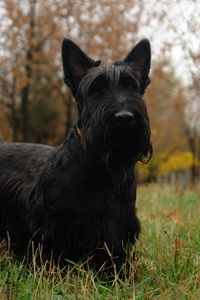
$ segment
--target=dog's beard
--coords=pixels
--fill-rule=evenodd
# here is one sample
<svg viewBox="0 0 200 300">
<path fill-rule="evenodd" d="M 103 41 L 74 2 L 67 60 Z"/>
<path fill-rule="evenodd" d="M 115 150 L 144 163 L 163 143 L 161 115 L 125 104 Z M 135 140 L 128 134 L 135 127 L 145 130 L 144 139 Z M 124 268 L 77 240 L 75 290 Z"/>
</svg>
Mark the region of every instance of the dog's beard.
<svg viewBox="0 0 200 300">
<path fill-rule="evenodd" d="M 138 119 L 135 123 L 127 125 L 120 125 L 113 122 L 94 122 L 88 123 L 86 128 L 83 131 L 83 137 L 82 142 L 86 150 L 92 152 L 96 155 L 101 158 L 108 163 L 115 162 L 115 163 L 126 164 L 135 163 L 139 160 L 141 160 L 148 155 L 149 149 L 151 148 L 150 139 L 150 130 L 146 122 L 143 122 L 142 119 Z"/>
</svg>

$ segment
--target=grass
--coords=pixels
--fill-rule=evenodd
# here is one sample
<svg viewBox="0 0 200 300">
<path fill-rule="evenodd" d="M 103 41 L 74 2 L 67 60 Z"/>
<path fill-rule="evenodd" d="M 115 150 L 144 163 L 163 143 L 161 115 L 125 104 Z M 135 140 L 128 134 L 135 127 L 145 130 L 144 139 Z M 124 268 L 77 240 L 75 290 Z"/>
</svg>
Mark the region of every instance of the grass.
<svg viewBox="0 0 200 300">
<path fill-rule="evenodd" d="M 138 192 L 138 212 L 142 225 L 142 232 L 140 239 L 135 248 L 136 256 L 135 262 L 130 263 L 130 275 L 122 281 L 116 277 L 112 284 L 101 282 L 91 271 L 85 272 L 81 265 L 72 267 L 66 273 L 52 266 L 48 271 L 45 267 L 38 269 L 35 265 L 30 271 L 23 264 L 14 260 L 13 257 L 2 248 L 0 252 L 0 300 L 12 299 L 27 300 L 33 300 L 94 299 L 139 299 L 143 300 L 148 299 L 184 299 L 199 299 L 200 291 L 200 188 L 179 189 L 175 187 L 152 185 L 139 187 Z"/>
</svg>

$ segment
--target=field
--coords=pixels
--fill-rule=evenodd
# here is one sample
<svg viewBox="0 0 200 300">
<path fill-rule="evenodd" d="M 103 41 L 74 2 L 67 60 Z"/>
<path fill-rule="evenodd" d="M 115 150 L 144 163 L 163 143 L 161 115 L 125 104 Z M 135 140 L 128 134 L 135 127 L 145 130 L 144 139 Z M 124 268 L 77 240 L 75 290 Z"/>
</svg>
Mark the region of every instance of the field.
<svg viewBox="0 0 200 300">
<path fill-rule="evenodd" d="M 135 248 L 136 258 L 134 262 L 130 262 L 130 275 L 122 281 L 117 278 L 112 283 L 102 282 L 91 272 L 85 272 L 81 266 L 76 266 L 65 273 L 52 267 L 48 272 L 45 268 L 38 269 L 33 265 L 32 270 L 28 270 L 22 263 L 17 262 L 4 250 L 2 245 L 0 257 L 0 300 L 12 299 L 27 300 L 36 300 L 93 299 L 139 299 L 143 300 L 148 299 L 174 299 L 178 300 L 187 299 L 200 299 L 200 188 L 194 188 L 180 189 L 173 187 L 152 185 L 150 186 L 140 186 L 138 190 L 138 212 L 142 225 L 142 232 L 140 239 Z"/>
</svg>

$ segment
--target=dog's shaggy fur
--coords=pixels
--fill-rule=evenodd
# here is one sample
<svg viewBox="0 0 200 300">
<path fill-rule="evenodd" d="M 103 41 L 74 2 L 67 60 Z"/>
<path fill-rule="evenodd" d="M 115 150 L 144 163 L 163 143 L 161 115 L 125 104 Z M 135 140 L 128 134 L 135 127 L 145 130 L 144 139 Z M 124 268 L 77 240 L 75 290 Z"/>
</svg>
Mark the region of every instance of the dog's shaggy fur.
<svg viewBox="0 0 200 300">
<path fill-rule="evenodd" d="M 150 56 L 150 46 L 148 40 L 143 40 L 122 60 L 108 66 L 100 67 L 100 61 L 91 60 L 73 41 L 65 39 L 63 43 L 62 52 L 64 71 L 64 81 L 70 88 L 77 102 L 78 114 L 77 121 L 63 144 L 56 148 L 44 145 L 0 142 L 0 241 L 8 237 L 15 252 L 26 257 L 30 241 L 34 242 L 36 248 L 40 245 L 43 261 L 53 258 L 55 262 L 69 260 L 76 262 L 91 254 L 94 266 L 98 269 L 110 259 L 109 254 L 112 254 L 112 260 L 118 271 L 125 260 L 126 250 L 128 246 L 133 244 L 138 237 L 140 230 L 140 224 L 136 215 L 135 203 L 136 199 L 136 182 L 134 172 L 134 167 L 137 161 L 149 160 L 152 153 L 149 122 L 144 101 L 142 96 L 149 82 Z"/>
</svg>

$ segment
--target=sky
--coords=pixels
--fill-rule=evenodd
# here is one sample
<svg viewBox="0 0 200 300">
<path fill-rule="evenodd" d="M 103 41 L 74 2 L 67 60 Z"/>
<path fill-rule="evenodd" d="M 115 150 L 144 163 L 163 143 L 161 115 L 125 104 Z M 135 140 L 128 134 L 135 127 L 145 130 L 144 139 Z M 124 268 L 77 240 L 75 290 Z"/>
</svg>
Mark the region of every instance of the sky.
<svg viewBox="0 0 200 300">
<path fill-rule="evenodd" d="M 143 21 L 145 24 L 145 16 L 147 19 L 147 13 L 150 12 L 156 11 L 164 15 L 162 22 L 158 22 L 156 18 L 152 18 L 147 26 L 142 26 L 140 34 L 145 36 L 151 40 L 152 44 L 152 57 L 156 59 L 162 55 L 162 46 L 166 43 L 172 44 L 172 47 L 169 53 L 165 52 L 165 54 L 169 56 L 176 69 L 177 74 L 182 77 L 184 81 L 188 81 L 188 76 L 187 72 L 188 68 L 192 68 L 195 73 L 200 73 L 200 65 L 195 65 L 191 58 L 190 52 L 200 52 L 200 1 L 184 0 L 173 0 L 163 1 L 151 0 L 149 1 L 145 0 L 145 4 L 144 8 L 147 12 L 143 14 Z"/>
</svg>

